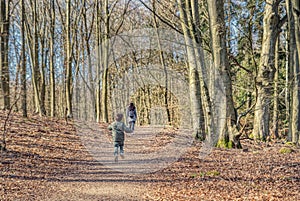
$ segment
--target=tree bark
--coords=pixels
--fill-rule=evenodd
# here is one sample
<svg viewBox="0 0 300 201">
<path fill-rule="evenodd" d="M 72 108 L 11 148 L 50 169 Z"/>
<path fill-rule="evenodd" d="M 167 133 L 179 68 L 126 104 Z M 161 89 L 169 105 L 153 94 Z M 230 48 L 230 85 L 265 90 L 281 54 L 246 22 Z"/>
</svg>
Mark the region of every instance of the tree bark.
<svg viewBox="0 0 300 201">
<path fill-rule="evenodd" d="M 3 98 L 3 109 L 8 110 L 10 109 L 10 87 L 9 81 L 10 83 L 9 66 L 8 60 L 9 44 L 9 33 L 10 15 L 9 10 L 10 12 L 10 0 L 1 0 L 0 3 L 0 13 L 1 11 L 0 18 L 0 32 L 1 36 L 0 37 L 0 53 L 1 51 L 0 60 L 0 72 L 1 86 L 1 90 Z"/>
<path fill-rule="evenodd" d="M 292 10 L 292 5 L 291 0 L 287 0 L 286 3 L 286 9 L 288 22 L 287 27 L 287 33 L 286 35 L 288 43 L 286 43 L 286 81 L 285 85 L 286 89 L 285 97 L 286 113 L 286 121 L 289 122 L 288 129 L 288 134 L 287 139 L 288 141 L 292 141 L 292 119 L 293 119 L 292 115 L 293 109 L 292 111 L 293 97 L 293 75 L 296 49 L 295 40 L 295 29 L 294 24 L 295 24 L 293 15 Z"/>
<path fill-rule="evenodd" d="M 55 77 L 54 58 L 54 54 L 55 54 L 54 50 L 54 46 L 55 28 L 55 20 L 56 16 L 55 9 L 55 1 L 53 0 L 51 0 L 50 5 L 50 28 L 50 39 L 49 43 L 50 51 L 50 59 L 49 63 L 50 77 L 49 75 L 50 83 L 50 116 L 53 117 L 56 115 L 56 110 L 55 103 L 56 99 L 55 88 Z"/>
<path fill-rule="evenodd" d="M 278 36 L 279 30 L 279 26 L 278 3 L 280 3 L 275 0 L 267 0 L 265 5 L 265 9 L 263 23 L 263 34 L 262 47 L 259 67 L 256 80 L 257 94 L 257 98 L 255 107 L 254 118 L 253 133 L 254 139 L 259 140 L 266 140 L 269 135 L 270 108 L 271 98 L 273 94 L 273 85 L 275 69 L 275 52 L 276 40 Z"/>
<path fill-rule="evenodd" d="M 24 1 L 26 0 L 22 0 L 21 3 L 21 38 L 22 42 L 21 63 L 21 101 L 22 107 L 21 105 L 22 111 L 22 113 L 23 117 L 27 117 L 27 90 L 26 75 L 27 71 L 26 70 L 26 65 L 25 46 L 25 8 Z"/>
<path fill-rule="evenodd" d="M 102 48 L 102 40 L 101 29 L 102 31 L 101 23 L 101 19 L 102 9 L 101 0 L 97 0 L 96 5 L 96 10 L 97 14 L 96 19 L 96 29 L 97 47 L 97 58 L 96 83 L 96 121 L 99 122 L 101 121 L 101 74 Z"/>
<path fill-rule="evenodd" d="M 229 64 L 227 52 L 226 39 L 226 32 L 224 14 L 224 4 L 223 0 L 209 0 L 208 3 L 210 24 L 211 38 L 214 65 L 221 77 L 221 79 L 224 85 L 224 90 L 226 102 L 226 121 L 225 126 L 220 134 L 219 139 L 218 146 L 241 148 L 241 145 L 239 139 L 240 135 L 237 128 L 237 118 L 234 105 L 232 93 L 232 86 L 230 74 Z"/>
<path fill-rule="evenodd" d="M 297 48 L 298 58 L 300 58 L 300 4 L 299 0 L 291 0 L 292 2 L 293 13 L 295 25 L 295 34 L 296 44 Z"/>
<path fill-rule="evenodd" d="M 206 71 L 204 64 L 200 62 L 204 62 L 203 50 L 201 48 L 201 41 L 196 39 L 197 33 L 195 33 L 195 29 L 193 21 L 192 10 L 195 11 L 198 5 L 198 1 L 193 1 L 192 6 L 189 1 L 178 0 L 180 14 L 181 24 L 183 31 L 187 52 L 188 63 L 189 73 L 189 90 L 191 106 L 191 111 L 193 131 L 193 135 L 198 138 L 204 141 L 205 135 L 204 128 L 202 120 L 203 111 L 202 107 L 200 86 L 203 89 L 204 101 L 208 101 L 203 104 L 207 106 L 205 109 L 210 110 L 209 96 L 207 92 L 208 87 L 204 81 L 204 76 L 203 72 Z M 210 118 L 207 115 L 212 113 L 206 112 L 206 117 L 208 122 Z M 207 132 L 210 133 L 210 126 L 207 126 Z M 199 72 L 198 69 L 202 69 Z M 194 12 L 195 15 L 199 15 L 197 14 Z"/>
<path fill-rule="evenodd" d="M 165 61 L 164 54 L 161 45 L 160 37 L 159 32 L 158 23 L 155 15 L 153 15 L 153 21 L 155 26 L 155 30 L 157 38 L 157 42 L 159 50 L 159 55 L 161 64 L 163 68 L 165 76 L 165 84 L 164 101 L 164 106 L 166 110 L 167 116 L 167 124 L 170 125 L 171 125 L 171 118 L 169 106 L 168 97 L 168 91 L 169 93 L 168 84 L 168 76 L 167 65 Z M 153 9 L 155 12 L 155 1 L 153 1 Z"/>
<path fill-rule="evenodd" d="M 295 51 L 293 59 L 294 63 L 293 67 L 294 67 L 293 92 L 292 99 L 292 112 L 291 141 L 296 144 L 300 144 L 300 68 L 299 64 L 300 54 L 300 4 L 299 0 L 291 0 L 292 6 L 292 12 L 294 20 L 294 31 L 295 41 Z M 293 24 L 290 25 L 293 26 Z"/>
<path fill-rule="evenodd" d="M 71 51 L 72 49 L 71 42 L 71 2 L 70 0 L 66 0 L 66 26 L 66 33 L 65 37 L 66 43 L 66 52 L 65 64 L 66 74 L 65 81 L 66 109 L 66 117 L 73 117 L 72 112 L 72 58 Z"/>
<path fill-rule="evenodd" d="M 28 24 L 30 23 L 29 20 L 26 24 L 27 39 L 27 43 L 29 44 L 30 53 L 31 69 L 32 77 L 31 79 L 33 87 L 34 95 L 35 113 L 37 113 L 42 116 L 41 104 L 40 91 L 40 85 L 41 81 L 39 65 L 39 45 L 38 41 L 39 37 L 38 32 L 38 23 L 37 2 L 35 1 L 30 1 L 32 18 L 32 25 Z M 33 28 L 30 27 L 33 26 Z"/>
<path fill-rule="evenodd" d="M 278 128 L 279 114 L 279 92 L 278 94 L 279 86 L 279 41 L 279 36 L 277 39 L 275 53 L 275 67 L 274 84 L 274 91 L 273 108 L 273 112 L 272 133 L 274 138 L 279 138 Z"/>
<path fill-rule="evenodd" d="M 40 71 L 39 70 L 40 76 L 40 100 L 41 106 L 40 104 L 41 115 L 46 115 L 45 98 L 46 100 L 46 82 L 45 71 L 47 64 L 48 54 L 48 50 L 45 50 L 45 42 L 46 36 L 45 32 L 46 28 L 45 23 L 44 26 L 43 28 L 41 24 L 41 26 L 39 34 L 40 48 L 39 53 L 40 51 L 39 56 L 41 60 Z"/>
<path fill-rule="evenodd" d="M 83 5 L 84 11 L 81 13 L 83 14 L 84 32 L 85 33 L 84 38 L 86 50 L 88 65 L 88 75 L 89 83 L 88 81 L 89 87 L 88 86 L 89 91 L 90 99 L 92 107 L 91 116 L 94 121 L 96 117 L 96 108 L 95 110 L 96 105 L 95 88 L 94 80 L 93 75 L 92 57 L 91 53 L 90 40 L 91 32 L 93 27 L 93 23 L 91 26 L 91 28 L 89 31 L 88 25 L 88 21 L 86 7 L 86 2 L 85 0 L 83 1 Z M 92 17 L 91 21 L 93 22 L 94 16 L 90 16 Z"/>
<path fill-rule="evenodd" d="M 104 13 L 104 21 L 105 31 L 104 35 L 103 44 L 101 44 L 102 48 L 102 56 L 101 58 L 103 67 L 102 82 L 102 92 L 101 96 L 102 112 L 102 121 L 104 122 L 108 122 L 108 60 L 110 47 L 109 44 L 109 17 L 108 0 L 105 0 L 104 7 L 103 5 Z"/>
</svg>

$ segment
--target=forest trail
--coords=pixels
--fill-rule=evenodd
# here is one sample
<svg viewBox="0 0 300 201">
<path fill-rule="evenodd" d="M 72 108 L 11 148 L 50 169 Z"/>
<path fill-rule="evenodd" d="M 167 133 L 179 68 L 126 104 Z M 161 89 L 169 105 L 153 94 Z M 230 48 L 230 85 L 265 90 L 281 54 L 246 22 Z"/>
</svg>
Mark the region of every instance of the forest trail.
<svg viewBox="0 0 300 201">
<path fill-rule="evenodd" d="M 79 134 L 82 142 L 95 161 L 93 165 L 89 165 L 85 173 L 77 175 L 74 179 L 71 178 L 68 182 L 58 183 L 56 187 L 60 193 L 51 196 L 45 195 L 50 200 L 143 200 L 151 183 L 155 182 L 155 178 L 149 180 L 149 173 L 155 172 L 170 165 L 178 159 L 186 150 L 191 144 L 193 140 L 187 130 L 180 130 L 180 132 L 172 133 L 168 135 L 158 134 L 163 130 L 163 126 L 149 127 L 136 127 L 134 134 L 127 134 L 125 142 L 125 159 L 119 158 L 118 162 L 114 161 L 112 144 L 109 134 L 104 130 L 97 130 L 94 124 L 85 124 L 77 125 L 77 134 Z"/>
<path fill-rule="evenodd" d="M 191 146 L 193 142 L 191 132 L 187 129 L 169 130 L 162 126 L 150 126 L 136 127 L 134 133 L 126 134 L 125 147 L 124 145 L 125 153 L 125 158 L 118 157 L 118 162 L 114 162 L 113 151 L 113 147 L 110 135 L 106 129 L 99 129 L 97 124 L 89 123 L 77 124 L 77 133 L 86 149 L 94 159 L 110 169 L 119 172 L 131 174 L 138 174 L 151 173 L 164 168 L 177 160 L 182 154 L 186 152 L 187 148 Z"/>
<path fill-rule="evenodd" d="M 243 149 L 204 149 L 207 153 L 203 153 L 203 142 L 193 141 L 190 130 L 156 126 L 137 127 L 134 134 L 126 135 L 125 148 L 125 158 L 115 163 L 113 155 L 113 147 L 107 126 L 94 123 L 72 122 L 67 123 L 63 120 L 46 118 L 34 116 L 29 119 L 25 119 L 13 114 L 10 119 L 6 137 L 7 143 L 7 151 L 1 152 L 0 171 L 0 200 L 7 201 L 23 200 L 54 201 L 71 201 L 75 200 L 98 201 L 106 200 L 110 201 L 119 200 L 129 201 L 158 200 L 210 201 L 215 200 L 258 200 L 291 201 L 300 200 L 300 160 L 300 148 L 280 141 L 260 143 L 247 139 L 242 140 Z M 0 120 L 3 126 L 4 115 L 1 116 Z"/>
<path fill-rule="evenodd" d="M 76 122 L 77 135 L 79 135 L 82 142 L 88 152 L 92 157 L 94 162 L 85 164 L 78 175 L 73 174 L 69 177 L 65 177 L 62 182 L 57 182 L 54 186 L 58 194 L 44 195 L 43 200 L 129 200 L 144 200 L 148 189 L 155 180 L 147 178 L 148 175 L 167 167 L 177 160 L 181 155 L 185 153 L 192 144 L 193 140 L 189 131 L 185 129 L 181 129 L 173 132 L 162 132 L 167 129 L 162 126 L 156 126 L 136 127 L 134 134 L 126 134 L 125 147 L 125 158 L 119 158 L 118 162 L 114 162 L 113 151 L 113 147 L 110 135 L 104 128 L 99 130 L 98 124 L 83 122 Z M 158 182 L 165 182 L 161 180 Z"/>
</svg>

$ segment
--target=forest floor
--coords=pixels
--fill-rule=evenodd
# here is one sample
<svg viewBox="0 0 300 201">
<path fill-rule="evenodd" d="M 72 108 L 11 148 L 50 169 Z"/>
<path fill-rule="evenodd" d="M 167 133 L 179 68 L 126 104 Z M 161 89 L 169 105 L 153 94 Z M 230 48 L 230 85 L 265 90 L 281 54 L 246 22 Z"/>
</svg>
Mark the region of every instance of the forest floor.
<svg viewBox="0 0 300 201">
<path fill-rule="evenodd" d="M 276 200 L 281 201 L 286 200 L 295 201 L 300 200 L 300 148 L 279 142 L 257 143 L 248 139 L 242 140 L 243 149 L 229 149 L 209 148 L 203 149 L 203 143 L 191 140 L 189 131 L 158 127 L 138 127 L 135 133 L 127 136 L 125 144 L 126 157 L 115 162 L 112 153 L 113 149 L 109 132 L 105 129 L 107 125 L 98 125 L 93 123 L 67 122 L 62 120 L 33 116 L 25 120 L 18 114 L 11 114 L 9 120 L 5 121 L 7 115 L 0 111 L 1 139 L 5 136 L 7 150 L 1 152 L 0 171 L 0 200 L 77 200 L 196 200 Z"/>
</svg>

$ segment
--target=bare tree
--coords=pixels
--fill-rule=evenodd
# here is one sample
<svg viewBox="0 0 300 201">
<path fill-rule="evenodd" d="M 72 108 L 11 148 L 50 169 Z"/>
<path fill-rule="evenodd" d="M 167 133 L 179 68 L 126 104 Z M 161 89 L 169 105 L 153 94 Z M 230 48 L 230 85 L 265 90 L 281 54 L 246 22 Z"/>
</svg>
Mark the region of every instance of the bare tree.
<svg viewBox="0 0 300 201">
<path fill-rule="evenodd" d="M 98 14 L 97 19 L 97 40 L 98 48 L 97 46 L 98 59 L 98 63 L 97 76 L 98 76 L 97 81 L 100 85 L 98 84 L 96 109 L 97 107 L 97 121 L 101 120 L 104 122 L 108 122 L 109 118 L 109 104 L 108 100 L 109 92 L 109 85 L 108 81 L 109 77 L 109 58 L 112 57 L 112 50 L 111 43 L 110 39 L 113 34 L 117 35 L 122 27 L 124 19 L 124 15 L 126 14 L 128 5 L 130 1 L 121 1 L 117 0 L 111 1 L 106 0 L 97 2 L 99 3 L 97 10 Z M 120 4 L 124 5 L 124 8 L 117 20 L 117 23 L 115 19 L 112 19 L 113 14 L 117 8 L 118 2 L 123 2 Z M 113 23 L 111 20 L 115 20 Z"/>
<path fill-rule="evenodd" d="M 22 42 L 21 59 L 21 95 L 22 107 L 22 111 L 23 117 L 27 117 L 27 90 L 26 73 L 27 73 L 26 66 L 26 52 L 25 30 L 25 5 L 24 1 L 26 0 L 22 0 L 21 3 L 21 38 Z"/>
<path fill-rule="evenodd" d="M 84 35 L 81 36 L 84 38 L 85 45 L 84 45 L 86 52 L 87 59 L 88 77 L 89 83 L 88 81 L 89 86 L 89 88 L 88 86 L 91 101 L 92 111 L 92 119 L 96 118 L 96 108 L 95 110 L 96 105 L 95 86 L 93 74 L 95 74 L 93 72 L 91 47 L 90 42 L 93 29 L 94 19 L 94 14 L 90 15 L 90 19 L 91 21 L 90 26 L 89 28 L 88 21 L 88 16 L 86 4 L 86 0 L 84 0 L 83 3 L 83 11 L 82 13 L 83 19 Z"/>
<path fill-rule="evenodd" d="M 108 70 L 109 52 L 110 48 L 109 44 L 110 26 L 110 14 L 108 0 L 105 0 L 102 9 L 103 14 L 104 12 L 104 27 L 103 40 L 101 44 L 101 58 L 100 58 L 102 66 L 103 71 L 102 72 L 102 88 L 101 99 L 102 117 L 102 121 L 104 122 L 108 122 Z"/>
<path fill-rule="evenodd" d="M 27 44 L 29 45 L 31 66 L 32 80 L 32 82 L 34 93 L 35 112 L 41 115 L 45 115 L 45 110 L 44 103 L 42 103 L 41 96 L 41 91 L 44 92 L 42 88 L 40 87 L 44 87 L 44 77 L 43 72 L 40 68 L 39 51 L 39 22 L 38 18 L 39 16 L 38 7 L 38 3 L 39 2 L 30 0 L 29 3 L 30 3 L 31 15 L 31 22 L 29 18 L 30 17 L 26 17 L 26 22 L 25 26 L 27 35 L 26 33 Z"/>
<path fill-rule="evenodd" d="M 239 140 L 240 135 L 237 129 L 237 118 L 234 105 L 232 93 L 232 85 L 230 76 L 230 72 L 228 59 L 226 41 L 226 32 L 224 14 L 224 0 L 212 0 L 208 1 L 208 5 L 210 24 L 210 29 L 212 40 L 211 39 L 213 55 L 213 60 L 215 67 L 220 73 L 220 75 L 224 84 L 226 101 L 226 128 L 220 133 L 219 140 L 219 144 L 220 146 L 241 148 Z"/>
<path fill-rule="evenodd" d="M 101 46 L 102 42 L 102 28 L 101 24 L 102 12 L 102 7 L 101 0 L 97 0 L 96 3 L 96 34 L 96 44 L 97 58 L 96 77 L 96 121 L 99 122 L 101 121 L 101 78 L 101 68 L 102 48 Z"/>
<path fill-rule="evenodd" d="M 297 0 L 290 0 L 292 1 L 293 17 L 294 15 L 295 25 L 295 35 L 297 48 L 298 58 L 300 58 L 300 2 Z"/>
<path fill-rule="evenodd" d="M 54 54 L 55 54 L 54 50 L 54 46 L 55 40 L 54 42 L 55 34 L 55 20 L 56 16 L 55 5 L 55 1 L 53 0 L 51 0 L 49 6 L 49 11 L 50 25 L 49 32 L 50 30 L 49 49 L 49 69 L 50 73 L 49 77 L 50 83 L 50 116 L 53 117 L 55 116 L 56 112 L 56 108 L 55 106 L 56 100 L 55 85 L 56 87 L 55 80 L 55 73 Z"/>
<path fill-rule="evenodd" d="M 48 50 L 47 35 L 48 35 L 47 31 L 48 23 L 45 15 L 41 15 L 41 14 L 45 8 L 44 6 L 44 2 L 41 2 L 39 6 L 38 5 L 39 21 L 39 33 L 38 31 L 39 39 L 39 56 L 41 61 L 40 64 L 40 87 L 40 107 L 41 113 L 42 115 L 46 115 L 46 108 L 45 104 L 46 96 L 46 72 L 45 74 L 47 64 L 48 56 Z"/>
<path fill-rule="evenodd" d="M 158 23 L 157 18 L 154 14 L 153 16 L 153 20 L 155 28 L 157 39 L 158 46 L 159 50 L 159 56 L 161 64 L 164 70 L 165 78 L 165 87 L 166 87 L 164 95 L 164 102 L 167 114 L 167 119 L 169 126 L 171 123 L 171 117 L 170 113 L 168 97 L 169 93 L 168 84 L 168 78 L 167 65 L 165 61 L 164 54 L 161 45 L 160 37 L 158 27 L 159 26 Z M 153 7 L 154 12 L 155 10 L 155 1 L 153 1 L 152 5 Z"/>
<path fill-rule="evenodd" d="M 66 110 L 66 115 L 67 117 L 71 117 L 73 116 L 72 113 L 72 53 L 71 34 L 71 29 L 72 31 L 71 22 L 71 2 L 70 0 L 66 0 L 66 7 L 65 36 L 65 42 L 66 40 L 65 49 L 65 82 Z"/>
<path fill-rule="evenodd" d="M 254 116 L 254 122 L 253 135 L 255 139 L 259 139 L 266 140 L 269 135 L 270 109 L 271 98 L 273 94 L 273 85 L 275 69 L 275 54 L 276 40 L 278 36 L 282 22 L 278 13 L 278 8 L 280 1 L 272 0 L 266 0 L 264 15 L 263 24 L 263 34 L 262 47 L 259 67 L 256 80 L 257 94 Z"/>
<path fill-rule="evenodd" d="M 279 36 L 277 39 L 275 51 L 275 67 L 274 84 L 274 95 L 273 111 L 272 128 L 272 133 L 274 138 L 279 138 L 278 128 L 279 112 L 279 92 L 278 94 L 279 86 Z"/>
<path fill-rule="evenodd" d="M 299 1 L 295 0 L 291 0 L 291 4 L 288 5 L 293 9 L 289 10 L 291 11 L 289 19 L 291 20 L 289 24 L 290 26 L 290 34 L 291 38 L 291 42 L 295 42 L 290 44 L 291 52 L 292 57 L 290 57 L 291 61 L 293 70 L 292 91 L 291 109 L 290 126 L 289 135 L 288 140 L 296 144 L 300 142 L 300 138 L 299 134 L 300 128 L 300 65 L 299 67 L 300 52 L 300 5 Z"/>
<path fill-rule="evenodd" d="M 9 35 L 10 15 L 10 0 L 1 0 L 0 3 L 0 50 L 1 54 L 0 59 L 0 71 L 1 87 L 1 91 L 3 98 L 3 109 L 8 110 L 10 107 L 10 92 L 9 81 L 10 83 L 9 68 L 8 58 L 9 48 Z"/>
<path fill-rule="evenodd" d="M 212 119 L 211 114 L 212 114 L 211 109 L 210 95 L 209 95 L 207 83 L 204 82 L 204 78 L 206 75 L 206 70 L 203 51 L 201 47 L 201 39 L 195 29 L 196 23 L 199 16 L 197 11 L 198 4 L 197 0 L 191 2 L 187 1 L 178 0 L 182 28 L 184 35 L 187 50 L 187 54 L 189 71 L 189 81 L 191 108 L 193 127 L 195 136 L 203 140 L 205 137 L 204 129 L 205 129 L 202 117 L 203 113 L 202 107 L 201 96 L 202 94 L 204 108 L 206 109 L 205 114 L 207 125 L 207 131 L 210 135 L 211 123 Z M 202 90 L 201 92 L 200 87 Z"/>
</svg>

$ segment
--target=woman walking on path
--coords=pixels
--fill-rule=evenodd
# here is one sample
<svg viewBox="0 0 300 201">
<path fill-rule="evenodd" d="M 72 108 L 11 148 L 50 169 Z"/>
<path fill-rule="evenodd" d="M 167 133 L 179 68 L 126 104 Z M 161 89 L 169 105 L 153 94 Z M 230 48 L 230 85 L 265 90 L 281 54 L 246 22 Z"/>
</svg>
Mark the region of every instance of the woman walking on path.
<svg viewBox="0 0 300 201">
<path fill-rule="evenodd" d="M 134 103 L 130 103 L 126 110 L 126 115 L 129 126 L 130 129 L 133 130 L 134 130 L 134 128 L 137 117 L 136 107 L 135 107 Z"/>
</svg>

